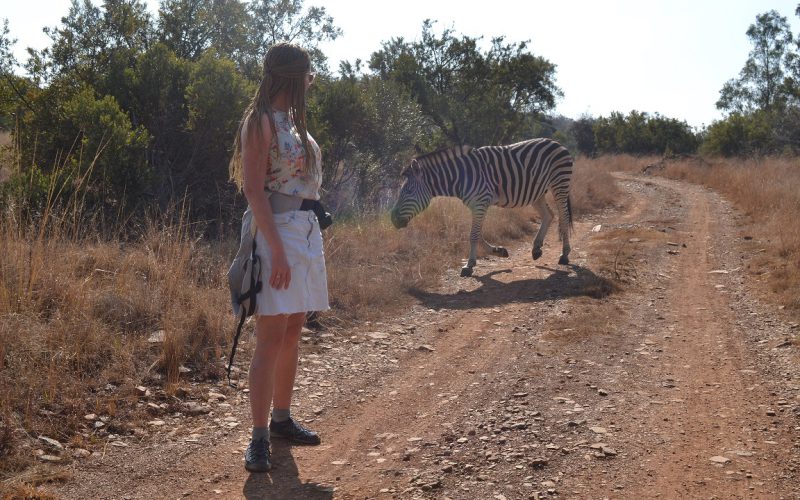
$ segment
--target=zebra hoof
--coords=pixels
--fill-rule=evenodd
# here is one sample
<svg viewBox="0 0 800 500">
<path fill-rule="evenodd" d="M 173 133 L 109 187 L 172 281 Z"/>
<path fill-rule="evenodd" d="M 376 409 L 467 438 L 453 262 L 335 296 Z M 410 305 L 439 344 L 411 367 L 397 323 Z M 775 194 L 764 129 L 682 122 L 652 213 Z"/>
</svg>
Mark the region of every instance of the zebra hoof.
<svg viewBox="0 0 800 500">
<path fill-rule="evenodd" d="M 569 260 L 567 256 L 562 255 L 559 260 L 558 263 L 560 265 L 567 265 L 569 264 Z"/>
<path fill-rule="evenodd" d="M 506 248 L 502 247 L 494 247 L 493 249 L 493 253 L 498 256 L 501 257 L 508 258 L 509 254 Z"/>
<path fill-rule="evenodd" d="M 539 248 L 533 249 L 532 254 L 534 260 L 536 260 L 540 258 L 541 257 L 543 253 L 540 247 Z"/>
<path fill-rule="evenodd" d="M 463 277 L 468 277 L 472 276 L 473 270 L 473 268 L 469 267 L 463 267 L 461 270 L 460 276 Z"/>
</svg>

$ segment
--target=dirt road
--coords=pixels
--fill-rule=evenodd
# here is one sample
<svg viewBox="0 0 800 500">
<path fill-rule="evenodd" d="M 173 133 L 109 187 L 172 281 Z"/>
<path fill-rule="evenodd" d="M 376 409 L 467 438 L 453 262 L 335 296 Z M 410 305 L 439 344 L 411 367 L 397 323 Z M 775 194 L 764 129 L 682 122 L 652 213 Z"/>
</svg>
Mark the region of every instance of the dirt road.
<svg viewBox="0 0 800 500">
<path fill-rule="evenodd" d="M 413 291 L 417 304 L 402 317 L 304 341 L 296 394 L 296 414 L 323 435 L 323 446 L 297 449 L 274 442 L 275 469 L 267 475 L 246 475 L 241 456 L 250 433 L 246 394 L 222 388 L 194 387 L 190 396 L 212 409 L 208 415 L 186 416 L 186 412 L 163 415 L 157 430 L 112 442 L 103 456 L 73 463 L 74 479 L 55 492 L 67 498 L 440 498 L 465 499 L 592 498 L 800 498 L 800 368 L 797 345 L 787 341 L 798 329 L 776 308 L 756 299 L 764 285 L 747 272 L 746 263 L 760 249 L 758 240 L 748 240 L 745 221 L 714 193 L 698 187 L 655 178 L 620 177 L 626 198 L 621 208 L 576 223 L 571 266 L 556 266 L 560 246 L 551 233 L 542 260 L 532 262 L 529 244 L 510 249 L 512 258 L 480 260 L 473 278 L 459 278 L 454 268 L 438 289 Z M 617 278 L 621 288 L 608 296 L 611 286 L 602 276 Z"/>
</svg>

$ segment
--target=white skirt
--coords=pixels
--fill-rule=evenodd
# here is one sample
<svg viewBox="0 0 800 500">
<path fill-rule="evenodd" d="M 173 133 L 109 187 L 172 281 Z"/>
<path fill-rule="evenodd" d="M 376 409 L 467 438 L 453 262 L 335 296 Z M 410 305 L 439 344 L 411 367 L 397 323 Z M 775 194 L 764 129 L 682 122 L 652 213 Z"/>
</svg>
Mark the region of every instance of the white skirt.
<svg viewBox="0 0 800 500">
<path fill-rule="evenodd" d="M 255 315 L 274 315 L 316 311 L 324 311 L 329 309 L 326 271 L 321 233 L 317 219 L 312 211 L 294 210 L 273 215 L 276 227 L 284 248 L 291 272 L 290 286 L 285 289 L 276 289 L 270 286 L 269 281 L 271 274 L 271 251 L 261 231 L 256 232 L 256 252 L 261 261 L 261 270 L 262 290 L 257 294 Z"/>
</svg>

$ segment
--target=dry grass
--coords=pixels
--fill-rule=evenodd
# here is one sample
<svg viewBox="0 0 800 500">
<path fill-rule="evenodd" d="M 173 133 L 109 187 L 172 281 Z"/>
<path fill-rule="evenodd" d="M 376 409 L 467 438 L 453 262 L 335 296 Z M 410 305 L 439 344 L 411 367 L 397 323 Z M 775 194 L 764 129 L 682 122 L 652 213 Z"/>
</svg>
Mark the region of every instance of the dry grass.
<svg viewBox="0 0 800 500">
<path fill-rule="evenodd" d="M 18 475 L 12 479 L 0 482 L 0 498 L 4 499 L 23 500 L 56 500 L 58 497 L 40 486 L 50 483 L 57 483 L 69 480 L 72 476 L 69 472 L 59 467 L 48 466 L 41 464 L 29 468 L 23 473 Z"/>
<path fill-rule="evenodd" d="M 722 194 L 749 217 L 753 224 L 745 231 L 749 234 L 735 235 L 741 238 L 745 236 L 752 237 L 751 249 L 757 255 L 747 263 L 749 271 L 759 279 L 768 283 L 773 299 L 788 308 L 800 313 L 800 216 L 800 166 L 796 158 L 763 158 L 744 160 L 716 160 L 702 163 L 688 160 L 668 161 L 661 174 L 674 179 L 680 179 L 704 185 Z"/>
<path fill-rule="evenodd" d="M 4 500 L 57 500 L 57 497 L 51 493 L 25 483 L 20 483 L 0 488 L 0 497 Z"/>
<path fill-rule="evenodd" d="M 45 447 L 36 438 L 42 434 L 74 447 L 97 449 L 110 433 L 129 434 L 145 419 L 150 419 L 135 388 L 141 384 L 170 394 L 185 379 L 220 378 L 235 324 L 229 311 L 225 272 L 238 242 L 208 242 L 193 237 L 188 223 L 178 216 L 155 220 L 140 230 L 138 237 L 124 239 L 86 229 L 91 223 L 82 221 L 77 203 L 68 210 L 49 209 L 36 223 L 24 222 L 12 209 L 0 215 L 0 420 L 0 480 L 17 477 L 35 461 L 34 450 Z M 445 269 L 459 266 L 468 253 L 469 212 L 458 199 L 438 199 L 403 231 L 394 230 L 385 214 L 337 223 L 324 234 L 332 310 L 320 318 L 321 325 L 346 325 L 391 314 L 413 301 L 406 290 L 436 284 Z M 535 228 L 533 209 L 506 210 L 491 209 L 484 229 L 487 240 L 506 246 L 515 239 L 532 239 Z M 573 194 L 576 213 L 588 213 L 615 197 L 600 197 L 597 187 L 614 190 L 608 174 L 578 166 Z M 83 418 L 91 412 L 107 419 L 105 427 L 98 430 Z M 148 342 L 152 334 L 163 331 L 164 342 Z M 17 489 L 36 481 L 23 479 Z"/>
<path fill-rule="evenodd" d="M 334 310 L 329 317 L 344 316 L 346 320 L 376 318 L 406 304 L 409 300 L 405 293 L 411 287 L 429 286 L 439 280 L 444 270 L 458 266 L 466 259 L 469 249 L 468 240 L 471 222 L 469 210 L 457 199 L 434 199 L 429 208 L 413 220 L 408 228 L 398 231 L 390 223 L 387 215 L 369 217 L 333 226 L 326 236 L 326 259 L 328 263 L 329 284 Z M 485 238 L 493 243 L 502 245 L 533 233 L 532 210 L 512 210 L 490 209 L 485 226 Z"/>
<path fill-rule="evenodd" d="M 614 171 L 625 170 L 635 168 L 635 160 L 629 156 L 611 156 L 592 159 L 584 157 L 578 158 L 575 164 L 571 197 L 574 209 L 578 215 L 596 212 L 610 206 L 614 206 L 620 203 L 621 193 L 610 173 Z"/>
<path fill-rule="evenodd" d="M 228 333 L 227 296 L 222 286 L 225 254 L 214 245 L 190 239 L 185 223 L 150 225 L 135 244 L 74 237 L 65 232 L 55 218 L 46 220 L 38 227 L 18 224 L 12 214 L 5 214 L 0 226 L 0 407 L 4 410 L 3 426 L 13 429 L 16 437 L 44 435 L 65 443 L 82 432 L 90 441 L 95 437 L 82 417 L 90 412 L 110 418 L 109 428 L 125 431 L 127 423 L 143 417 L 134 388 L 140 384 L 168 386 L 177 382 L 180 364 L 192 369 L 190 376 L 205 378 L 220 375 L 220 359 Z M 32 460 L 32 450 L 0 444 L 0 475 L 16 472 Z M 157 330 L 164 330 L 164 343 L 149 343 L 148 338 Z"/>
</svg>

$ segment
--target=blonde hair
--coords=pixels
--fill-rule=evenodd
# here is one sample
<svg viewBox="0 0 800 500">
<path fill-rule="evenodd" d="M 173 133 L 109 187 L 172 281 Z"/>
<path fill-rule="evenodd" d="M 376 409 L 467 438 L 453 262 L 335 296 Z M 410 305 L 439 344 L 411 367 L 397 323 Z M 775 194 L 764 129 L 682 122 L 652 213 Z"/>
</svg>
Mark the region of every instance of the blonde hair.
<svg viewBox="0 0 800 500">
<path fill-rule="evenodd" d="M 298 131 L 305 154 L 305 163 L 304 170 L 307 171 L 316 165 L 316 156 L 308 140 L 306 121 L 306 98 L 305 79 L 312 69 L 308 52 L 300 46 L 286 42 L 280 42 L 271 46 L 264 58 L 262 79 L 254 96 L 244 113 L 234 139 L 233 154 L 229 164 L 230 179 L 241 189 L 243 182 L 242 151 L 241 136 L 244 129 L 249 135 L 255 130 L 260 138 L 262 133 L 261 118 L 264 114 L 268 117 L 273 133 L 276 129 L 271 102 L 280 92 L 288 92 L 289 113 Z M 280 155 L 280 145 L 276 143 L 277 147 Z"/>
</svg>

